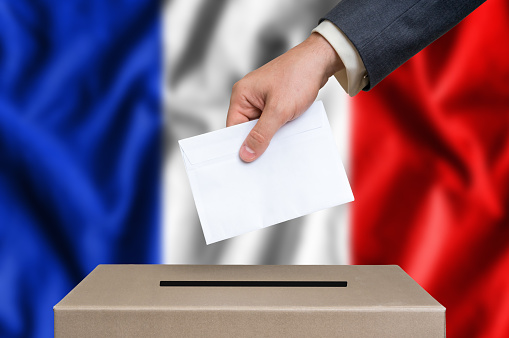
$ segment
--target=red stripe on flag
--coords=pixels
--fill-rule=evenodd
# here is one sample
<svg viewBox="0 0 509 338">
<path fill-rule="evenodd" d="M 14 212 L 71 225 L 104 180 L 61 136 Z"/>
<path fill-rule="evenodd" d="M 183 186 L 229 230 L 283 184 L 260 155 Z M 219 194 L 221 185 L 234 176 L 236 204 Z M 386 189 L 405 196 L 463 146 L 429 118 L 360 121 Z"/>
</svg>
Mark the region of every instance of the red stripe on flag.
<svg viewBox="0 0 509 338">
<path fill-rule="evenodd" d="M 368 93 L 361 93 L 353 101 L 353 128 L 352 185 L 356 200 L 352 205 L 353 264 L 399 264 L 434 297 L 447 308 L 447 332 L 450 337 L 482 336 L 487 337 L 507 337 L 509 333 L 509 2 L 505 0 L 489 0 L 456 27 L 401 67 Z"/>
</svg>

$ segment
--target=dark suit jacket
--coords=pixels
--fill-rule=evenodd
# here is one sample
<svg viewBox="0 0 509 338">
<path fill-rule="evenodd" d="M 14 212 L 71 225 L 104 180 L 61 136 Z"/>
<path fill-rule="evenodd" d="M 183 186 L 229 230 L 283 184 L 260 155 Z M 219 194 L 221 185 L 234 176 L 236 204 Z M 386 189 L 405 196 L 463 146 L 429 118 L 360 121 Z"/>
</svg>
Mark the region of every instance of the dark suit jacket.
<svg viewBox="0 0 509 338">
<path fill-rule="evenodd" d="M 363 90 L 369 90 L 389 74 L 421 50 L 452 28 L 476 8 L 484 2 L 484 0 L 343 0 L 324 17 L 320 21 L 326 19 L 334 23 L 350 40 L 357 49 L 365 65 L 369 79 L 369 84 Z"/>
</svg>

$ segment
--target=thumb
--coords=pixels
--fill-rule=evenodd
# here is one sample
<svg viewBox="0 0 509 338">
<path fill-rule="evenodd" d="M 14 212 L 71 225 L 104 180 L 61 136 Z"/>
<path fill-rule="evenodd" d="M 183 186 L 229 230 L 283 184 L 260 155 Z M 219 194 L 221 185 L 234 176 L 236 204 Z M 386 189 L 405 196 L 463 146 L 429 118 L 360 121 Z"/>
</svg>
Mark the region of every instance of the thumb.
<svg viewBox="0 0 509 338">
<path fill-rule="evenodd" d="M 272 110 L 266 109 L 261 115 L 259 120 L 250 132 L 243 143 L 239 152 L 239 155 L 242 160 L 246 162 L 252 162 L 261 156 L 265 151 L 274 135 L 285 122 L 280 118 L 278 118 L 278 114 Z"/>
</svg>

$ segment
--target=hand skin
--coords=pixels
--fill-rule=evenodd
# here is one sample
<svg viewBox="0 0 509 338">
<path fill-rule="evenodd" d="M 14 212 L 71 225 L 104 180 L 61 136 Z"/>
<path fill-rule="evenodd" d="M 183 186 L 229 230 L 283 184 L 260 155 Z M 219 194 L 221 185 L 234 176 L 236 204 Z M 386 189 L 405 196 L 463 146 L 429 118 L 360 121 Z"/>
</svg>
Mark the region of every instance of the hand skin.
<svg viewBox="0 0 509 338">
<path fill-rule="evenodd" d="M 331 75 L 344 68 L 340 58 L 327 40 L 317 33 L 313 33 L 305 41 L 277 58 L 248 74 L 233 86 L 227 118 L 227 127 L 259 118 L 259 120 L 241 146 L 239 153 L 240 158 L 246 162 L 251 162 L 260 157 L 267 148 L 273 136 L 281 126 L 299 116 L 311 106 L 318 94 L 319 89 L 323 87 Z"/>
</svg>

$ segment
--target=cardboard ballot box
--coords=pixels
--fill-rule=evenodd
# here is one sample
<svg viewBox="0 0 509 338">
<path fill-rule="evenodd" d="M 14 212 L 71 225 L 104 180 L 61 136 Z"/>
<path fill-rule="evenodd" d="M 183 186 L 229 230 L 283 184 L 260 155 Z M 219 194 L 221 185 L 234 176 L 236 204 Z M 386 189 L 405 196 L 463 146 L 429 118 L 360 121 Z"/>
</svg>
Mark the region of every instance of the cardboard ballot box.
<svg viewBox="0 0 509 338">
<path fill-rule="evenodd" d="M 399 266 L 287 266 L 179 265 L 100 265 L 54 307 L 55 337 L 299 337 L 445 337 L 445 309 L 414 281 Z"/>
</svg>

